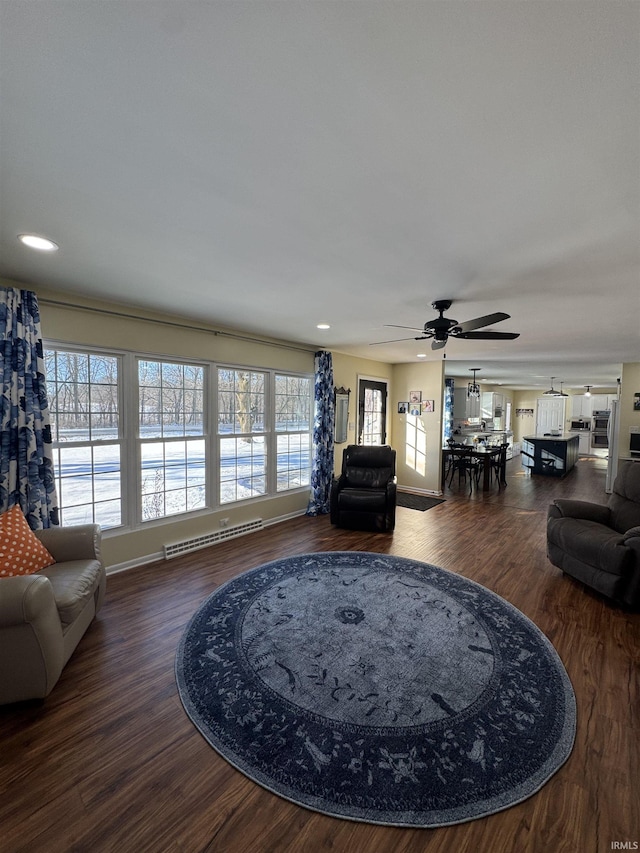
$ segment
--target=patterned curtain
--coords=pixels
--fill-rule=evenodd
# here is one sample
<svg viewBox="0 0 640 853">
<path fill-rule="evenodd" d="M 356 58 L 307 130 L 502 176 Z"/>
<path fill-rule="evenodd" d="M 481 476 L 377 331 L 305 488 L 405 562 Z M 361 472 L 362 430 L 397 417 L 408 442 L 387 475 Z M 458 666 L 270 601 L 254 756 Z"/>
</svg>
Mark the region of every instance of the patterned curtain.
<svg viewBox="0 0 640 853">
<path fill-rule="evenodd" d="M 12 288 L 0 288 L 0 364 L 2 384 L 0 391 L 0 513 L 19 503 L 31 529 L 47 528 L 59 524 L 54 472 L 50 420 L 45 381 L 45 370 L 37 295 L 29 291 Z"/>
<path fill-rule="evenodd" d="M 453 431 L 454 390 L 454 379 L 450 378 L 445 378 L 444 404 L 443 435 L 443 443 L 452 437 Z"/>
<path fill-rule="evenodd" d="M 333 476 L 334 460 L 335 405 L 332 360 L 332 353 L 325 351 L 318 351 L 315 355 L 315 409 L 313 435 L 311 483 L 311 495 L 306 514 L 313 516 L 330 513 L 330 493 Z"/>
</svg>

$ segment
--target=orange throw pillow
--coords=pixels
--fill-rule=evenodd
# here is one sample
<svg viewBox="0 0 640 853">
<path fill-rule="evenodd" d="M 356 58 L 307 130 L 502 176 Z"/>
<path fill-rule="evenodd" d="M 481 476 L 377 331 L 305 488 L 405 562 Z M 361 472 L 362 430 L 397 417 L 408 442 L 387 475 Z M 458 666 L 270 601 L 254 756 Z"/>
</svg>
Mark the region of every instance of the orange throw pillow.
<svg viewBox="0 0 640 853">
<path fill-rule="evenodd" d="M 0 516 L 0 578 L 31 574 L 53 564 L 55 560 L 49 552 L 41 543 L 29 527 L 25 517 L 19 505 L 15 505 Z"/>
</svg>

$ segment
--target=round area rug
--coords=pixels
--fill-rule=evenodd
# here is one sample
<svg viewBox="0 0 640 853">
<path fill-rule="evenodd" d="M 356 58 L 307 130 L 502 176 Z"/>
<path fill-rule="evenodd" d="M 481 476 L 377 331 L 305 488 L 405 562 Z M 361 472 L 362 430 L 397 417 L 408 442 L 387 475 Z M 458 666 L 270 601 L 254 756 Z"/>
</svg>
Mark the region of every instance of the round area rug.
<svg viewBox="0 0 640 853">
<path fill-rule="evenodd" d="M 271 562 L 238 576 L 214 592 L 200 607 L 181 638 L 176 660 L 176 676 L 180 697 L 189 716 L 210 744 L 235 767 L 264 787 L 298 804 L 337 817 L 389 825 L 432 827 L 461 822 L 500 811 L 534 794 L 569 757 L 575 736 L 575 697 L 568 676 L 553 646 L 536 626 L 517 609 L 484 587 L 443 569 L 403 558 L 364 552 L 331 552 L 296 556 Z"/>
</svg>

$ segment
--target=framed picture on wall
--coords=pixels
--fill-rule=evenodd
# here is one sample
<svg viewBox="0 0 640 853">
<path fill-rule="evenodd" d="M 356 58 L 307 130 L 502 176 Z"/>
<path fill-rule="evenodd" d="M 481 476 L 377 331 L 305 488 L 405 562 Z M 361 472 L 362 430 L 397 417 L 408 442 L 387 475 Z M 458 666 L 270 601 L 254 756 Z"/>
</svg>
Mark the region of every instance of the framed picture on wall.
<svg viewBox="0 0 640 853">
<path fill-rule="evenodd" d="M 409 410 L 409 403 L 408 401 L 398 402 L 398 413 L 401 414 L 406 414 Z"/>
<path fill-rule="evenodd" d="M 430 413 L 434 412 L 434 400 L 426 400 L 422 402 L 422 409 L 423 413 Z"/>
<path fill-rule="evenodd" d="M 414 390 L 409 392 L 409 401 L 412 406 L 421 402 L 422 398 L 422 392 Z"/>
</svg>

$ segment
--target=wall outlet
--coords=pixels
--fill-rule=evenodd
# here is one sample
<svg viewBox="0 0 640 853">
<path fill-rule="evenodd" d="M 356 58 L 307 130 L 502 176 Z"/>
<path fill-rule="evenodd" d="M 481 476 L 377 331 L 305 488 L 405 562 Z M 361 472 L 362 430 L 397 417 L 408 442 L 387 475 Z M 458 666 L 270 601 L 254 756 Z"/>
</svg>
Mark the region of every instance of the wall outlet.
<svg viewBox="0 0 640 853">
<path fill-rule="evenodd" d="M 229 519 L 228 517 L 226 518 L 221 518 L 219 521 L 219 527 L 224 528 L 228 527 L 229 523 Z"/>
</svg>

